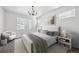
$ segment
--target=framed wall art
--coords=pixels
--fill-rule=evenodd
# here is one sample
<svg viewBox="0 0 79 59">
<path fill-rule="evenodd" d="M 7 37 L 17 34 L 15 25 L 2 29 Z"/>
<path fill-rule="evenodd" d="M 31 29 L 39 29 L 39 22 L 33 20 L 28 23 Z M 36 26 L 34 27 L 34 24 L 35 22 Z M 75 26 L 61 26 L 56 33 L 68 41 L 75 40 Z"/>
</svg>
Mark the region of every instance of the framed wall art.
<svg viewBox="0 0 79 59">
<path fill-rule="evenodd" d="M 52 25 L 56 24 L 56 15 L 52 16 L 50 16 L 48 20 L 48 22 L 51 26 Z"/>
</svg>

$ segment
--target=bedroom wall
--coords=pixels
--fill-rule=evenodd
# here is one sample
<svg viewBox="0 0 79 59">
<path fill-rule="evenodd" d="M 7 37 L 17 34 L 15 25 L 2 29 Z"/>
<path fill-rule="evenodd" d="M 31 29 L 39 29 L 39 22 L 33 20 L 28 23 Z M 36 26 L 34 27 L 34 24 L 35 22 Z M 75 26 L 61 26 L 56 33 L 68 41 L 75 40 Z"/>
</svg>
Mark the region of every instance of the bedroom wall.
<svg viewBox="0 0 79 59">
<path fill-rule="evenodd" d="M 51 10 L 51 11 L 44 14 L 39 17 L 38 20 L 40 20 L 40 24 L 43 28 L 44 29 L 48 28 L 46 29 L 50 28 L 51 31 L 53 28 L 53 26 L 57 26 L 55 27 L 61 26 L 66 30 L 71 33 L 72 39 L 72 46 L 76 48 L 79 48 L 79 7 L 77 6 L 78 7 L 69 6 L 67 7 L 66 5 L 65 7 L 61 7 L 54 10 Z M 75 14 L 76 16 L 75 17 L 71 17 L 64 19 L 60 20 L 59 18 L 58 20 L 58 14 L 59 14 L 66 11 L 73 9 L 74 7 L 75 9 Z M 54 16 L 52 15 L 57 15 L 56 23 L 57 21 L 56 25 L 49 25 L 48 26 L 47 21 L 49 16 Z M 44 28 L 45 27 L 47 28 Z"/>
<path fill-rule="evenodd" d="M 23 30 L 17 31 L 17 25 L 16 27 L 17 23 L 17 16 L 21 15 L 10 11 L 5 11 L 5 31 L 12 31 L 17 33 L 17 36 L 20 36 L 21 33 L 23 33 Z"/>
<path fill-rule="evenodd" d="M 32 30 L 28 30 L 26 25 L 25 28 L 21 30 L 17 30 L 17 18 L 18 16 L 23 17 L 27 18 L 26 19 L 26 24 L 28 20 L 32 20 L 33 19 L 29 16 L 17 13 L 10 11 L 6 11 L 5 9 L 5 31 L 12 31 L 17 33 L 17 36 L 22 36 L 20 35 L 27 32 L 31 32 L 35 30 L 34 26 L 35 27 L 33 24 L 34 24 L 33 21 L 31 22 L 32 26 L 30 27 L 34 27 L 30 29 Z"/>
<path fill-rule="evenodd" d="M 44 14 L 39 17 L 38 18 L 40 27 L 41 25 L 43 29 L 45 29 L 52 30 L 54 26 L 55 27 L 59 27 L 58 26 L 63 24 L 61 22 L 58 18 L 58 14 L 60 14 L 61 13 L 69 10 L 74 8 L 76 7 L 70 7 L 72 6 L 68 7 L 70 6 L 66 7 L 61 7 L 54 10 L 52 10 Z M 48 17 L 50 16 L 54 16 L 52 15 L 56 15 L 56 23 L 57 24 L 53 25 L 48 24 Z"/>
<path fill-rule="evenodd" d="M 2 7 L 0 5 L 0 32 L 1 34 L 4 30 L 4 11 Z"/>
<path fill-rule="evenodd" d="M 6 11 L 5 12 L 5 31 L 14 31 L 15 33 L 16 29 L 16 14 Z"/>
</svg>

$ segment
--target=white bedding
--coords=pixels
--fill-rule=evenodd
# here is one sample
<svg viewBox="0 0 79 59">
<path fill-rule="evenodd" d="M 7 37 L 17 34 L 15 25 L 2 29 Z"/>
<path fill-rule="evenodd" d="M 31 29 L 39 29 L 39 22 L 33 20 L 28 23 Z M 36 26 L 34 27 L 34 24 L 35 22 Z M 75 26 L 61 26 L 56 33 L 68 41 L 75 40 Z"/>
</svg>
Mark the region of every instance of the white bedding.
<svg viewBox="0 0 79 59">
<path fill-rule="evenodd" d="M 23 40 L 23 43 L 29 54 L 30 52 L 31 54 L 32 50 L 36 53 L 36 50 L 33 44 L 33 49 L 32 46 L 33 42 L 32 41 L 28 35 L 27 34 L 23 34 L 23 38 L 26 38 L 21 40 Z M 56 43 L 56 37 L 58 36 L 51 36 L 44 34 L 36 32 L 35 33 L 31 33 L 33 34 L 45 40 L 46 40 L 48 47 L 53 44 Z"/>
<path fill-rule="evenodd" d="M 33 33 L 31 33 L 42 38 L 45 40 L 46 40 L 48 47 L 53 44 L 57 42 L 56 41 L 57 36 L 50 36 L 42 33 L 37 32 Z"/>
</svg>

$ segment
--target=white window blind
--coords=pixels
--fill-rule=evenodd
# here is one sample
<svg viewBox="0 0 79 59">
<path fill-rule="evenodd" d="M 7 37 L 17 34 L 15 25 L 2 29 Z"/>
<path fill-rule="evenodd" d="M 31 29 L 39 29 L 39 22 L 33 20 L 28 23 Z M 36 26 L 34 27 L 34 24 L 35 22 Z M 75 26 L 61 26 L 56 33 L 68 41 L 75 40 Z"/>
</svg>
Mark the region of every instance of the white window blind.
<svg viewBox="0 0 79 59">
<path fill-rule="evenodd" d="M 25 25 L 25 22 L 26 18 L 22 17 L 17 17 L 17 30 L 19 30 L 24 29 Z"/>
</svg>

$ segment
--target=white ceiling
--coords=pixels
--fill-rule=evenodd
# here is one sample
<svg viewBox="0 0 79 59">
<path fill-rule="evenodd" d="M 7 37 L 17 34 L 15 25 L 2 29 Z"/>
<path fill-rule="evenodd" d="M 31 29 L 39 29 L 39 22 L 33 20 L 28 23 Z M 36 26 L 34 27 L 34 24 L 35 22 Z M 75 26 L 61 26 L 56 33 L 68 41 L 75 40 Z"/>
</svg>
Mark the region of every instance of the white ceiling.
<svg viewBox="0 0 79 59">
<path fill-rule="evenodd" d="M 27 15 L 28 15 L 28 10 L 31 10 L 31 6 L 7 6 L 3 7 L 4 9 L 10 11 L 22 14 Z M 53 10 L 60 7 L 61 6 L 36 6 L 34 7 L 35 9 L 36 12 L 37 10 L 38 16 L 51 10 Z"/>
</svg>

